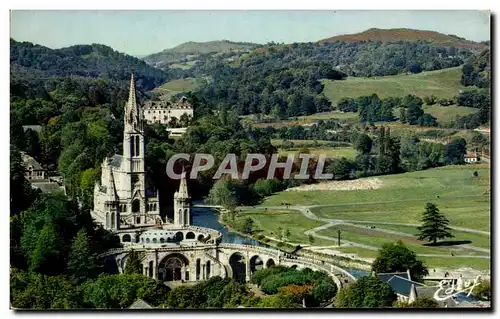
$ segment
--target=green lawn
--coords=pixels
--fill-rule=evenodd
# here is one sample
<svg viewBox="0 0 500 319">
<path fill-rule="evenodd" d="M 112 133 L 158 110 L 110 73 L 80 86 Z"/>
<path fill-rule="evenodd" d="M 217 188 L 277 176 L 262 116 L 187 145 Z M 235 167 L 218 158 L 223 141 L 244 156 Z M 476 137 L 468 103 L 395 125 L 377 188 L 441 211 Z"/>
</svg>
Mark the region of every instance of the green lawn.
<svg viewBox="0 0 500 319">
<path fill-rule="evenodd" d="M 461 73 L 461 67 L 446 69 L 407 75 L 403 74 L 393 76 L 375 77 L 366 78 L 360 77 L 349 77 L 345 80 L 341 81 L 324 80 L 321 82 L 325 85 L 324 94 L 336 105 L 340 99 L 346 97 L 355 98 L 375 93 L 381 98 L 385 98 L 391 96 L 404 96 L 409 94 L 413 94 L 422 97 L 427 96 L 431 94 L 439 98 L 450 98 L 458 94 L 460 90 L 464 88 L 460 83 Z"/>
<path fill-rule="evenodd" d="M 479 270 L 485 270 L 490 269 L 491 264 L 490 259 L 470 258 L 454 258 L 424 257 L 419 257 L 427 266 L 432 275 L 432 269 L 437 268 L 455 269 L 460 268 L 471 268 Z"/>
<path fill-rule="evenodd" d="M 456 254 L 465 255 L 488 255 L 487 253 L 479 252 L 463 248 L 459 245 L 449 246 L 426 246 L 424 242 L 417 240 L 416 237 L 408 237 L 385 233 L 377 229 L 363 228 L 347 225 L 336 225 L 329 228 L 319 231 L 318 234 L 336 238 L 338 230 L 341 230 L 341 244 L 343 239 L 345 240 L 354 242 L 371 246 L 380 247 L 384 244 L 388 244 L 400 240 L 412 250 L 419 254 L 443 254 L 447 255 L 452 252 Z"/>
<path fill-rule="evenodd" d="M 195 89 L 195 88 L 206 80 L 194 78 L 186 78 L 184 79 L 179 79 L 170 81 L 154 89 L 153 91 L 160 93 L 164 96 L 172 96 L 178 93 L 191 91 Z"/>
<path fill-rule="evenodd" d="M 424 105 L 423 109 L 425 113 L 428 113 L 437 118 L 438 122 L 442 124 L 450 123 L 455 121 L 457 116 L 465 116 L 476 112 L 480 109 L 474 108 L 454 105 L 445 107 L 435 104 L 436 105 Z"/>
<path fill-rule="evenodd" d="M 251 210 L 245 213 L 240 214 L 235 218 L 242 219 L 250 217 L 254 220 L 254 228 L 258 233 L 272 237 L 277 238 L 277 228 L 280 227 L 284 230 L 289 228 L 291 235 L 286 241 L 293 242 L 308 243 L 308 236 L 304 235 L 304 231 L 310 229 L 318 227 L 325 223 L 310 219 L 295 211 L 288 211 L 255 209 L 257 210 Z M 332 241 L 315 238 L 314 245 L 320 246 L 333 245 Z"/>
<path fill-rule="evenodd" d="M 489 249 L 490 247 L 491 240 L 490 236 L 479 234 L 467 232 L 452 230 L 451 232 L 455 237 L 448 240 L 459 241 L 472 241 L 468 245 L 481 248 L 485 248 Z M 372 225 L 369 223 L 355 223 L 362 225 L 375 226 L 375 229 L 383 229 L 392 230 L 412 235 L 418 234 L 418 228 L 410 226 L 390 225 L 381 225 L 383 224 Z"/>
<path fill-rule="evenodd" d="M 329 205 L 321 207 L 312 208 L 312 212 L 323 218 L 376 221 L 390 221 L 404 223 L 418 223 L 426 202 L 435 203 L 442 212 L 446 214 L 452 225 L 489 231 L 490 201 L 489 195 L 484 192 L 490 189 L 489 170 L 483 165 L 463 165 L 465 166 L 446 167 L 402 174 L 375 177 L 383 183 L 380 189 L 341 191 L 280 192 L 265 199 L 263 205 L 273 206 L 285 202 L 295 205 Z M 480 174 L 478 178 L 473 177 L 474 170 Z"/>
</svg>

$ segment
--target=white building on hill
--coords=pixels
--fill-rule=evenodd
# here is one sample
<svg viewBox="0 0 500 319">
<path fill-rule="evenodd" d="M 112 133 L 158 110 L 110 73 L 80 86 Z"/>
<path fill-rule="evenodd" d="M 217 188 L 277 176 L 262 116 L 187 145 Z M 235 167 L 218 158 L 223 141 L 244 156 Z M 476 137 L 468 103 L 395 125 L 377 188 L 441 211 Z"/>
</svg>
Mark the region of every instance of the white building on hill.
<svg viewBox="0 0 500 319">
<path fill-rule="evenodd" d="M 175 103 L 168 101 L 160 100 L 162 101 L 150 101 L 145 104 L 143 112 L 144 112 L 144 118 L 148 124 L 158 123 L 163 124 L 168 124 L 172 120 L 179 121 L 184 114 L 191 119 L 193 116 L 194 111 L 192 106 L 184 96 L 180 100 Z"/>
</svg>

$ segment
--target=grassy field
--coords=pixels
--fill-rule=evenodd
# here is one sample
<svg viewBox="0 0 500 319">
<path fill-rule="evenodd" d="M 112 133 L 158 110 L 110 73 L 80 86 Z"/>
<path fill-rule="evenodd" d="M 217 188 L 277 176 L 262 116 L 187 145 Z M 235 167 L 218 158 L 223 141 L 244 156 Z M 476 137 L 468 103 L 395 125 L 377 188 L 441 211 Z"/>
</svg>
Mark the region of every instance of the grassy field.
<svg viewBox="0 0 500 319">
<path fill-rule="evenodd" d="M 427 105 L 423 106 L 424 113 L 428 113 L 437 118 L 438 122 L 442 124 L 447 123 L 454 122 L 457 116 L 463 116 L 475 113 L 480 109 L 475 108 L 459 106 L 455 105 L 444 107 L 436 104 L 431 106 Z"/>
<path fill-rule="evenodd" d="M 454 257 L 450 255 L 488 256 L 488 253 L 469 249 L 465 245 L 486 249 L 490 249 L 490 236 L 461 231 L 451 230 L 455 237 L 448 240 L 459 242 L 452 245 L 434 247 L 425 245 L 414 236 L 419 231 L 413 226 L 373 224 L 370 222 L 387 222 L 420 224 L 421 215 L 427 202 L 435 203 L 443 214 L 449 219 L 452 226 L 475 229 L 490 232 L 490 171 L 487 164 L 448 166 L 440 168 L 402 174 L 376 177 L 383 183 L 379 189 L 364 190 L 336 191 L 282 192 L 266 198 L 261 205 L 278 206 L 285 202 L 294 205 L 321 205 L 310 209 L 316 216 L 329 219 L 340 219 L 367 226 L 362 227 L 340 224 L 318 231 L 317 234 L 332 237 L 332 241 L 316 238 L 314 246 L 336 245 L 337 230 L 341 230 L 341 239 L 375 247 L 401 240 L 411 249 L 420 254 L 448 255 L 451 257 L 422 257 L 429 267 L 437 268 L 441 267 L 450 268 L 469 267 L 486 270 L 489 266 L 489 259 Z M 293 233 L 292 240 L 302 240 L 308 242 L 303 232 L 325 223 L 308 219 L 297 211 L 292 211 L 277 218 L 270 212 L 265 212 L 258 207 L 247 211 L 260 226 L 270 232 L 279 226 L 283 228 L 289 228 Z M 367 258 L 375 258 L 377 251 L 352 246 L 333 249 Z M 412 237 L 386 233 L 380 229 L 390 230 L 408 234 Z M 480 174 L 477 178 L 472 175 L 475 170 Z"/>
<path fill-rule="evenodd" d="M 179 79 L 170 81 L 154 89 L 153 92 L 159 93 L 165 97 L 169 97 L 182 92 L 187 92 L 195 89 L 198 85 L 203 84 L 205 80 L 201 79 L 191 78 L 187 78 L 183 79 Z"/>
<path fill-rule="evenodd" d="M 461 73 L 462 72 L 460 67 L 446 69 L 407 75 L 403 74 L 391 76 L 364 78 L 360 77 L 349 77 L 345 80 L 341 81 L 324 80 L 321 82 L 325 85 L 324 94 L 336 105 L 339 100 L 344 97 L 356 98 L 360 96 L 369 95 L 375 93 L 381 98 L 392 96 L 404 96 L 409 94 L 413 94 L 422 97 L 427 96 L 431 94 L 439 98 L 450 98 L 458 94 L 460 90 L 464 88 L 460 83 Z"/>
<path fill-rule="evenodd" d="M 491 269 L 490 259 L 468 258 L 450 258 L 428 257 L 420 257 L 418 258 L 426 264 L 430 271 L 435 268 L 445 268 L 449 269 L 454 268 L 471 268 L 479 270 L 484 270 Z"/>
<path fill-rule="evenodd" d="M 298 243 L 304 243 L 308 242 L 308 236 L 304 235 L 304 230 L 318 227 L 324 224 L 323 222 L 310 219 L 295 211 L 290 211 L 256 209 L 239 215 L 235 218 L 241 219 L 251 217 L 254 221 L 254 230 L 263 235 L 277 238 L 276 231 L 279 226 L 283 229 L 290 229 L 291 236 L 286 241 Z M 332 241 L 316 238 L 314 244 L 319 246 L 332 245 Z"/>
</svg>

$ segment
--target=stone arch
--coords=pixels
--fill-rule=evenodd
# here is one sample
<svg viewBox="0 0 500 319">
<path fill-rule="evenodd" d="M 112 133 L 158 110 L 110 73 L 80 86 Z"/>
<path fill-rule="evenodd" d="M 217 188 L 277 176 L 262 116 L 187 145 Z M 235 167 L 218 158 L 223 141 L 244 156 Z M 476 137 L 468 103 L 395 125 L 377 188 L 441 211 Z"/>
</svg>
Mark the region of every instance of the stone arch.
<svg viewBox="0 0 500 319">
<path fill-rule="evenodd" d="M 266 268 L 269 268 L 275 266 L 275 263 L 273 259 L 271 258 L 269 258 L 266 263 Z"/>
<path fill-rule="evenodd" d="M 109 218 L 110 220 L 109 212 L 106 212 L 106 219 L 105 224 L 106 228 L 109 228 L 110 226 L 110 222 Z"/>
<path fill-rule="evenodd" d="M 199 234 L 197 239 L 199 240 L 197 241 L 202 241 L 204 238 L 203 234 Z"/>
<path fill-rule="evenodd" d="M 292 269 L 296 269 L 299 267 L 295 264 L 290 267 Z"/>
<path fill-rule="evenodd" d="M 180 241 L 184 240 L 184 236 L 182 232 L 177 232 L 175 235 L 175 239 L 176 241 Z"/>
<path fill-rule="evenodd" d="M 139 213 L 140 211 L 140 203 L 138 199 L 135 199 L 132 203 L 132 212 L 135 213 Z"/>
<path fill-rule="evenodd" d="M 164 281 L 174 281 L 189 280 L 189 261 L 187 257 L 182 254 L 178 253 L 174 253 L 166 256 L 162 259 L 159 265 L 158 270 L 158 276 L 159 280 Z"/>
<path fill-rule="evenodd" d="M 122 241 L 123 242 L 131 242 L 131 236 L 129 234 L 125 234 L 124 236 L 123 234 Z"/>
<path fill-rule="evenodd" d="M 195 234 L 193 232 L 189 232 L 187 233 L 185 238 L 188 239 L 195 239 Z"/>
<path fill-rule="evenodd" d="M 188 209 L 184 209 L 184 222 L 185 224 L 189 224 L 190 222 L 189 223 L 189 218 Z"/>
<path fill-rule="evenodd" d="M 211 268 L 211 263 L 209 259 L 206 263 L 206 279 L 210 278 Z"/>
<path fill-rule="evenodd" d="M 160 237 L 160 243 L 164 243 L 165 241 L 166 240 L 162 237 L 161 239 Z"/>
<path fill-rule="evenodd" d="M 257 255 L 254 255 L 250 260 L 250 270 L 252 274 L 258 270 L 262 269 L 265 266 L 261 257 Z"/>
<path fill-rule="evenodd" d="M 235 252 L 230 256 L 229 260 L 229 264 L 232 270 L 233 275 L 233 279 L 239 282 L 245 282 L 246 280 L 246 259 L 243 254 L 239 252 Z"/>
<path fill-rule="evenodd" d="M 115 228 L 116 222 L 115 218 L 115 214 L 113 211 L 111 214 L 111 228 Z"/>
<path fill-rule="evenodd" d="M 153 244 L 154 243 L 157 243 L 157 238 L 156 237 L 152 239 Z"/>
<path fill-rule="evenodd" d="M 148 238 L 146 238 L 146 243 L 150 243 L 150 239 Z"/>
</svg>

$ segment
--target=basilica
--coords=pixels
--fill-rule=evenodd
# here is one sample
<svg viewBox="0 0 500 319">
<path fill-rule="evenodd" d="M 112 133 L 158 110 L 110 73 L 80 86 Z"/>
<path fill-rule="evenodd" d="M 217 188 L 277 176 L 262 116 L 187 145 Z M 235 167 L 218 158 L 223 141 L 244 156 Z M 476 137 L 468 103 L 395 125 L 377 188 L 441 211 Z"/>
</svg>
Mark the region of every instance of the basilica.
<svg viewBox="0 0 500 319">
<path fill-rule="evenodd" d="M 96 183 L 94 189 L 94 207 L 92 215 L 96 222 L 103 225 L 105 229 L 112 230 L 119 233 L 124 231 L 158 225 L 163 223 L 160 213 L 159 199 L 158 192 L 154 189 L 146 189 L 145 156 L 145 147 L 144 128 L 146 124 L 143 111 L 136 99 L 134 78 L 132 74 L 130 83 L 129 98 L 125 107 L 124 118 L 123 154 L 116 154 L 110 158 L 106 158 L 101 166 L 102 170 L 100 182 Z M 174 224 L 185 225 L 190 225 L 189 198 L 186 181 L 182 180 L 180 190 L 175 195 L 175 205 Z"/>
</svg>

